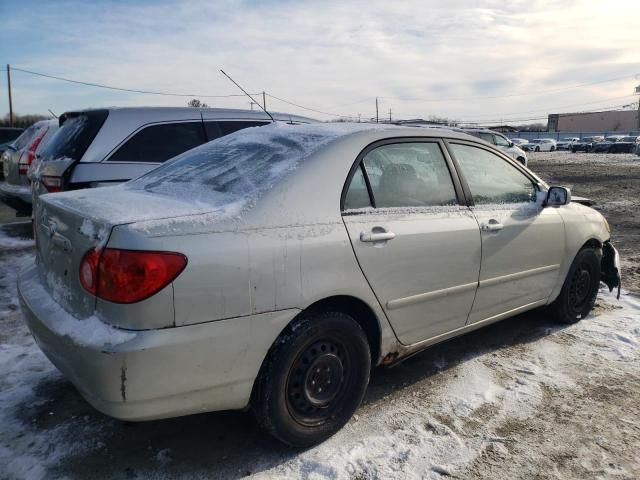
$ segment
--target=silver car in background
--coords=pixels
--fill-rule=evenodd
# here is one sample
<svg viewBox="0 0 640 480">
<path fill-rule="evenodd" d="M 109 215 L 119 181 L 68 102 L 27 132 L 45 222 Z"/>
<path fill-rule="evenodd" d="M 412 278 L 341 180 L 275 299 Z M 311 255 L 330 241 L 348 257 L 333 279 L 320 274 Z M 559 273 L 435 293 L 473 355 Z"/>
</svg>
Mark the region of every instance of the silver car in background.
<svg viewBox="0 0 640 480">
<path fill-rule="evenodd" d="M 19 216 L 30 216 L 32 199 L 30 183 L 28 176 L 28 171 L 36 157 L 43 150 L 58 128 L 58 120 L 43 120 L 35 123 L 26 130 L 11 144 L 7 148 L 2 155 L 3 180 L 0 184 L 0 200 L 15 210 Z"/>
<path fill-rule="evenodd" d="M 227 109 L 179 107 L 125 107 L 67 112 L 60 116 L 60 129 L 34 164 L 29 174 L 33 185 L 34 199 L 41 194 L 84 188 L 91 188 L 117 184 L 136 178 L 154 169 L 167 160 L 199 145 L 244 128 L 270 124 L 271 120 L 264 112 Z M 312 119 L 280 113 L 271 113 L 277 120 L 308 124 Z"/>
<path fill-rule="evenodd" d="M 277 125 L 245 129 L 187 152 L 138 179 L 119 186 L 42 196 L 35 208 L 36 263 L 21 273 L 17 285 L 28 325 L 42 351 L 69 378 L 88 401 L 103 413 L 126 420 L 148 420 L 216 410 L 251 408 L 263 428 L 290 445 L 308 446 L 328 438 L 347 422 L 364 397 L 372 366 L 392 364 L 428 346 L 537 307 L 549 306 L 551 316 L 559 322 L 576 323 L 593 308 L 601 279 L 612 288 L 620 285 L 617 253 L 610 243 L 609 225 L 599 212 L 572 202 L 565 187 L 550 187 L 519 163 L 477 138 L 451 130 L 347 124 Z"/>
</svg>

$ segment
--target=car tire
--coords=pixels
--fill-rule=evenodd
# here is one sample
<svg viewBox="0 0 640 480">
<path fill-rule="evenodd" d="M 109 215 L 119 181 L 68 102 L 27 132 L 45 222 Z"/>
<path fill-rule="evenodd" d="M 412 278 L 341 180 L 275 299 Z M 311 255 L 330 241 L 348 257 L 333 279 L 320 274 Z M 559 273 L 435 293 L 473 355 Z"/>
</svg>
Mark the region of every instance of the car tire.
<svg viewBox="0 0 640 480">
<path fill-rule="evenodd" d="M 550 150 L 552 152 L 554 152 L 556 150 L 555 147 L 552 146 Z"/>
<path fill-rule="evenodd" d="M 555 321 L 565 324 L 574 324 L 589 314 L 595 303 L 599 287 L 601 275 L 601 263 L 602 253 L 601 249 L 585 248 L 579 251 L 572 263 L 558 298 L 551 304 L 549 310 Z"/>
<path fill-rule="evenodd" d="M 287 328 L 276 341 L 263 365 L 253 392 L 252 407 L 258 422 L 267 432 L 288 445 L 304 448 L 312 446 L 329 438 L 346 424 L 362 401 L 369 381 L 371 366 L 370 351 L 366 335 L 361 326 L 351 316 L 338 312 L 305 315 Z"/>
<path fill-rule="evenodd" d="M 536 147 L 535 150 L 535 152 L 540 152 L 540 147 Z"/>
</svg>

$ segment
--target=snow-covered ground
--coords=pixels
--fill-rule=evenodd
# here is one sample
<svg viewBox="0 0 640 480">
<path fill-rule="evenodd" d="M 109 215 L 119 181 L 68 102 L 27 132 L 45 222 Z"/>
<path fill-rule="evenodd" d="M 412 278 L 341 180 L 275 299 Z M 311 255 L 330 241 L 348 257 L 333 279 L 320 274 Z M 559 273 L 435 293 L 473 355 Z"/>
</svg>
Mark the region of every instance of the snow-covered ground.
<svg viewBox="0 0 640 480">
<path fill-rule="evenodd" d="M 92 409 L 39 351 L 24 325 L 16 297 L 15 281 L 17 270 L 32 260 L 32 243 L 15 238 L 0 230 L 0 479 L 99 478 L 236 478 L 240 477 L 326 479 L 459 478 L 529 479 L 534 478 L 640 478 L 640 299 L 624 293 L 619 302 L 604 289 L 593 315 L 576 325 L 561 328 L 549 322 L 539 310 L 500 323 L 436 347 L 393 368 L 376 370 L 364 404 L 344 429 L 322 445 L 303 452 L 283 447 L 258 429 L 249 414 L 236 412 L 213 413 L 163 421 L 132 424 L 110 419 Z"/>
</svg>

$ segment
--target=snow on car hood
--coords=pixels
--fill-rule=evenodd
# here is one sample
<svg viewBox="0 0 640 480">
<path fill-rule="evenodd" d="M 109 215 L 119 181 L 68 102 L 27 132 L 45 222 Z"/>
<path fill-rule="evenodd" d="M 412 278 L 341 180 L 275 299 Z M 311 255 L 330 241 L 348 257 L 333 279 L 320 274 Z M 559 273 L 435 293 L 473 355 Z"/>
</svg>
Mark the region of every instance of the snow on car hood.
<svg viewBox="0 0 640 480">
<path fill-rule="evenodd" d="M 275 123 L 267 126 L 248 128 L 205 144 L 178 156 L 158 168 L 139 178 L 118 186 L 68 192 L 41 196 L 48 203 L 56 204 L 66 209 L 72 209 L 86 217 L 109 222 L 113 225 L 207 213 L 215 213 L 215 218 L 226 219 L 236 217 L 256 203 L 257 199 L 294 171 L 319 148 L 343 136 L 360 131 L 391 127 L 366 124 L 352 124 L 294 125 Z"/>
</svg>

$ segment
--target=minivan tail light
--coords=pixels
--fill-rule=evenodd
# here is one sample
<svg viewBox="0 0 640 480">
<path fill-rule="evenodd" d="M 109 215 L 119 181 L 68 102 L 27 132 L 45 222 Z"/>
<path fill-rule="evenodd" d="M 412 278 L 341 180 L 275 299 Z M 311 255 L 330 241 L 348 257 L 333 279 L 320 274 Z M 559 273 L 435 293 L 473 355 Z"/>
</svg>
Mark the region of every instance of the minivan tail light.
<svg viewBox="0 0 640 480">
<path fill-rule="evenodd" d="M 46 176 L 42 176 L 40 180 L 43 185 L 48 193 L 53 193 L 62 191 L 62 177 L 58 176 L 48 176 L 44 175 Z"/>
<path fill-rule="evenodd" d="M 27 147 L 21 156 L 19 160 L 19 175 L 26 175 L 30 166 L 32 163 L 35 157 L 37 149 L 49 129 L 45 127 L 40 129 L 34 138 Z"/>
<path fill-rule="evenodd" d="M 125 304 L 138 302 L 153 295 L 168 285 L 183 271 L 187 264 L 187 259 L 183 254 L 172 252 L 130 250 L 109 248 L 101 250 L 93 249 L 88 251 L 84 256 L 80 266 L 80 282 L 85 290 L 104 300 L 112 302 Z"/>
</svg>

